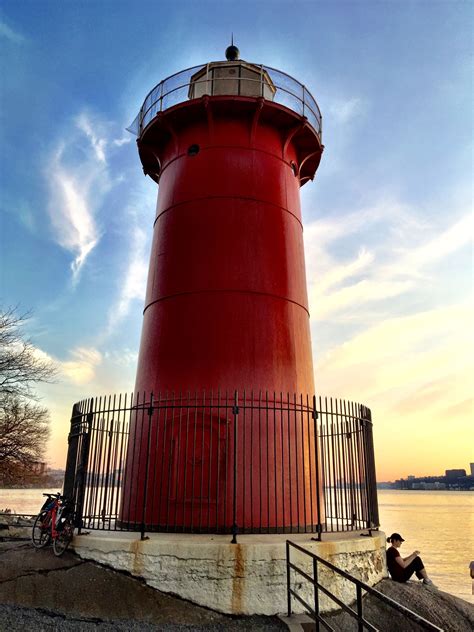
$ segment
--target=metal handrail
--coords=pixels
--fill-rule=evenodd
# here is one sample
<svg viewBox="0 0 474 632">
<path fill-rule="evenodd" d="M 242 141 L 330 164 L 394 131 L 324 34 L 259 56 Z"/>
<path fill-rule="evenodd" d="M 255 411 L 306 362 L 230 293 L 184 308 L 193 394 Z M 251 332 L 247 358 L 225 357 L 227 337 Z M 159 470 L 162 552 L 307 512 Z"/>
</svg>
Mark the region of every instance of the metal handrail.
<svg viewBox="0 0 474 632">
<path fill-rule="evenodd" d="M 273 96 L 273 102 L 286 105 L 281 97 L 282 94 L 289 95 L 299 101 L 301 108 L 300 114 L 308 119 L 309 124 L 313 127 L 321 140 L 322 132 L 322 118 L 320 109 L 315 99 L 304 85 L 286 73 L 268 66 L 260 65 L 253 65 L 261 70 L 258 80 L 250 77 L 220 77 L 216 78 L 207 74 L 203 80 L 191 81 L 192 77 L 199 71 L 209 66 L 209 64 L 203 64 L 180 71 L 171 75 L 160 82 L 148 92 L 138 114 L 128 129 L 132 133 L 140 137 L 151 118 L 147 121 L 147 114 L 157 106 L 156 113 L 164 111 L 173 106 L 186 101 L 190 97 L 184 98 L 177 98 L 163 109 L 163 100 L 170 95 L 176 94 L 179 90 L 202 83 L 211 84 L 211 95 L 214 91 L 214 82 L 219 81 L 220 85 L 226 81 L 249 83 L 253 82 L 261 85 L 260 96 L 264 97 L 264 86 L 269 85 L 265 80 L 265 72 L 270 78 L 275 92 Z M 182 76 L 185 81 L 180 81 L 178 86 L 174 85 L 170 90 L 166 85 L 172 80 Z M 288 80 L 289 85 L 283 86 L 280 78 Z"/>
<path fill-rule="evenodd" d="M 316 623 L 316 632 L 319 632 L 321 623 L 328 630 L 335 630 L 320 616 L 318 589 L 322 592 L 352 617 L 358 620 L 358 631 L 366 629 L 372 632 L 379 632 L 379 630 L 364 618 L 363 613 L 362 590 L 374 596 L 419 625 L 424 629 L 434 632 L 443 632 L 443 629 L 372 587 L 301 546 L 287 539 L 286 546 L 287 580 L 287 595 L 288 617 L 292 615 L 291 602 L 292 596 L 298 600 L 307 610 Z M 356 595 L 357 613 L 318 582 L 318 563 L 322 564 L 356 586 Z M 291 588 L 290 575 L 291 568 L 314 586 L 314 607 L 310 606 L 306 601 Z M 308 556 L 313 560 L 313 578 L 300 568 L 290 561 L 290 547 L 294 548 Z"/>
</svg>

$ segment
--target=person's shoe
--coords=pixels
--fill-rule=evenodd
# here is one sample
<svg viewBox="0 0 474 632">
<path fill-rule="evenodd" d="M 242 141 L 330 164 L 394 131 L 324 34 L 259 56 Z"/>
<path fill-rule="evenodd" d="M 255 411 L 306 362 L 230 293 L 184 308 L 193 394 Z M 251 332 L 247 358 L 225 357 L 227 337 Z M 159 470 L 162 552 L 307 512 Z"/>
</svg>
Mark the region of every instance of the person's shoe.
<svg viewBox="0 0 474 632">
<path fill-rule="evenodd" d="M 422 580 L 422 582 L 423 584 L 431 587 L 432 588 L 437 588 L 431 579 L 427 578 L 426 578 Z"/>
</svg>

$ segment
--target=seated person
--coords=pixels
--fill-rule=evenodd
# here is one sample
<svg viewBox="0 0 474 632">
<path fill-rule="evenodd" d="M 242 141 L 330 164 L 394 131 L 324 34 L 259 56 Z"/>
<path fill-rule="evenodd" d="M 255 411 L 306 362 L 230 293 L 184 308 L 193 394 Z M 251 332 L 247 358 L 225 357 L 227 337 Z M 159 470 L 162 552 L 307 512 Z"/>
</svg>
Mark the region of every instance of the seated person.
<svg viewBox="0 0 474 632">
<path fill-rule="evenodd" d="M 393 580 L 399 582 L 407 582 L 414 573 L 426 585 L 434 586 L 433 582 L 428 576 L 427 572 L 419 555 L 419 551 L 415 551 L 407 557 L 402 558 L 398 550 L 404 540 L 399 533 L 394 533 L 386 540 L 392 544 L 386 551 L 388 570 Z"/>
</svg>

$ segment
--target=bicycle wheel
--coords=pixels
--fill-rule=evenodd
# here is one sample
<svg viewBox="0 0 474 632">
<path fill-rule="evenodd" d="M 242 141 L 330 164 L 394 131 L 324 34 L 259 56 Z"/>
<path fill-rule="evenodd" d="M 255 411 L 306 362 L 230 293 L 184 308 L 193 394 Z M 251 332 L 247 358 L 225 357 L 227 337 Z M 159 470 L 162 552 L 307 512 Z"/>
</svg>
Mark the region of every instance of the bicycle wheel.
<svg viewBox="0 0 474 632">
<path fill-rule="evenodd" d="M 44 510 L 37 515 L 32 530 L 32 542 L 36 549 L 42 548 L 48 545 L 51 539 L 50 529 L 51 525 L 51 515 L 50 511 Z"/>
<path fill-rule="evenodd" d="M 55 555 L 59 557 L 65 552 L 73 538 L 73 532 L 74 528 L 70 520 L 71 519 L 66 518 L 63 523 L 61 530 L 58 534 L 56 538 L 53 539 L 53 550 Z"/>
</svg>

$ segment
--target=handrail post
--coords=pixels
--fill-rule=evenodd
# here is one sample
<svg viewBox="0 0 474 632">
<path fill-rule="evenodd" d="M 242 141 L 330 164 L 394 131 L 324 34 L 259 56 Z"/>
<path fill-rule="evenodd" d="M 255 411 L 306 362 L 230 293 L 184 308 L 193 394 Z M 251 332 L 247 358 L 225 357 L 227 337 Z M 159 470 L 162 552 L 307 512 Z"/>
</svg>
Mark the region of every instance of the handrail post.
<svg viewBox="0 0 474 632">
<path fill-rule="evenodd" d="M 314 611 L 316 616 L 315 625 L 315 631 L 318 632 L 320 631 L 319 610 L 319 601 L 318 578 L 318 572 L 317 561 L 316 557 L 313 557 L 313 576 L 314 584 L 313 582 L 314 594 Z"/>
<path fill-rule="evenodd" d="M 150 401 L 150 405 L 147 412 L 148 414 L 148 436 L 147 445 L 146 466 L 144 483 L 143 506 L 142 514 L 141 531 L 141 539 L 142 541 L 146 539 L 145 535 L 146 525 L 146 516 L 147 502 L 148 490 L 149 468 L 149 461 L 151 445 L 151 439 L 152 417 L 154 408 L 153 405 L 153 393 L 151 393 Z"/>
<path fill-rule="evenodd" d="M 159 104 L 159 112 L 162 112 L 163 110 L 163 91 L 164 81 L 162 81 L 160 85 L 160 89 Z"/>
<path fill-rule="evenodd" d="M 362 592 L 361 587 L 358 582 L 356 585 L 357 606 L 358 628 L 358 632 L 363 632 L 364 628 L 363 619 L 363 613 Z"/>
<path fill-rule="evenodd" d="M 290 577 L 290 544 L 288 540 L 286 542 L 286 563 L 287 585 L 287 605 L 288 617 L 290 617 L 292 613 L 291 606 Z"/>
<path fill-rule="evenodd" d="M 238 392 L 235 390 L 234 399 L 234 404 L 232 408 L 234 427 L 233 440 L 234 442 L 233 451 L 233 510 L 232 539 L 231 544 L 237 544 L 237 535 L 238 531 L 236 510 L 237 512 L 237 463 L 238 451 L 237 447 L 238 435 L 238 431 L 237 427 L 239 410 L 238 403 Z"/>
</svg>

